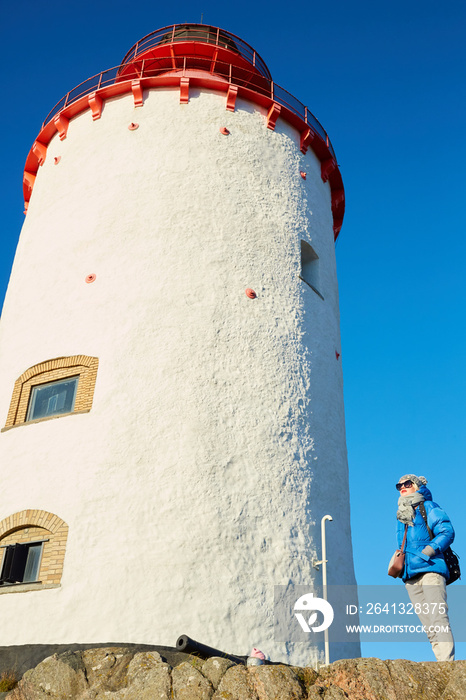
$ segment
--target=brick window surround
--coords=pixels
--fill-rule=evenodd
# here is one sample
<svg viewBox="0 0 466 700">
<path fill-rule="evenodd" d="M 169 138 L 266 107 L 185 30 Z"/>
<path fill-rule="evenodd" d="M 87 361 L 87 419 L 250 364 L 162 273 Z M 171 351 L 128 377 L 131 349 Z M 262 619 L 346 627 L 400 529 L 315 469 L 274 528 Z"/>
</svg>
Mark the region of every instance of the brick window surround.
<svg viewBox="0 0 466 700">
<path fill-rule="evenodd" d="M 68 525 L 56 515 L 42 510 L 29 509 L 18 512 L 0 521 L 0 567 L 2 566 L 4 547 L 13 544 L 27 544 L 45 540 L 42 553 L 37 583 L 22 583 L 0 587 L 0 592 L 11 592 L 15 589 L 20 590 L 27 588 L 39 589 L 43 587 L 53 587 L 60 584 L 62 575 L 68 531 Z"/>
<path fill-rule="evenodd" d="M 5 426 L 2 431 L 12 427 L 90 411 L 92 406 L 98 366 L 98 358 L 82 355 L 55 358 L 38 364 L 28 369 L 16 380 Z M 26 422 L 27 411 L 32 387 L 78 375 L 79 378 L 74 406 L 72 413 L 63 413 Z"/>
</svg>

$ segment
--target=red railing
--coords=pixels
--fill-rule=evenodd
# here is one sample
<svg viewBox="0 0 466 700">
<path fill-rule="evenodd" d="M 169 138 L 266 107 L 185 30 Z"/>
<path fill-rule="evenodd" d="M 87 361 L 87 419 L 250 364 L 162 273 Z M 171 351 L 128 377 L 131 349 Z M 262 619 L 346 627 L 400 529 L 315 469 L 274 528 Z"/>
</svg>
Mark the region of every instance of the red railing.
<svg viewBox="0 0 466 700">
<path fill-rule="evenodd" d="M 139 56 L 154 48 L 173 43 L 182 42 L 188 42 L 207 43 L 234 52 L 246 59 L 259 72 L 271 81 L 272 77 L 264 61 L 256 51 L 239 37 L 225 30 L 212 26 L 200 24 L 182 24 L 180 25 L 171 25 L 148 34 L 136 43 L 128 52 L 122 60 L 121 69 L 130 64 Z"/>
<path fill-rule="evenodd" d="M 212 61 L 209 57 L 191 56 L 177 56 L 167 55 L 157 57 L 155 61 L 133 60 L 132 65 L 134 75 L 127 75 L 124 79 L 138 78 L 142 79 L 156 77 L 163 74 L 179 72 L 181 76 L 184 71 L 191 69 L 204 71 L 212 74 L 221 76 L 231 84 L 243 87 L 265 96 L 285 107 L 300 118 L 303 122 L 311 127 L 323 140 L 334 158 L 335 154 L 327 133 L 323 127 L 309 109 L 286 90 L 261 74 L 241 68 L 234 64 L 217 61 L 212 72 Z M 100 89 L 123 81 L 119 76 L 122 64 L 102 72 L 86 80 L 67 93 L 51 110 L 44 121 L 42 127 L 51 121 L 60 111 L 81 98 Z"/>
</svg>

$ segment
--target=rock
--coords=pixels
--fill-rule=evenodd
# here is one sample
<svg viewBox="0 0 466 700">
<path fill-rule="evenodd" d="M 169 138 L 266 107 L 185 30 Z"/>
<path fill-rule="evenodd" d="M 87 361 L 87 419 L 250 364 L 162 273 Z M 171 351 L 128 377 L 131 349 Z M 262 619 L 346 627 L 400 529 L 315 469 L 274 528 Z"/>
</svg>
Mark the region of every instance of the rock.
<svg viewBox="0 0 466 700">
<path fill-rule="evenodd" d="M 317 672 L 309 668 L 296 668 L 278 664 L 246 668 L 221 658 L 212 658 L 205 661 L 197 658 L 182 662 L 173 669 L 156 651 L 142 651 L 121 646 L 72 651 L 52 655 L 24 674 L 16 689 L 3 695 L 6 700 L 172 700 L 286 700 L 422 700 L 466 700 L 466 661 L 417 663 L 405 660 L 354 659 L 337 661 Z"/>
<path fill-rule="evenodd" d="M 134 655 L 125 648 L 101 648 L 87 650 L 73 655 L 80 656 L 86 672 L 88 686 L 93 692 L 97 696 L 106 692 L 115 692 L 127 687 L 128 682 L 127 677 L 128 667 Z"/>
<path fill-rule="evenodd" d="M 446 662 L 424 662 L 418 663 L 405 660 L 382 661 L 376 658 L 364 659 L 341 660 L 321 669 L 313 685 L 309 689 L 308 700 L 342 700 L 347 697 L 353 700 L 421 700 L 463 700 L 466 696 L 466 661 Z"/>
<path fill-rule="evenodd" d="M 227 670 L 225 674 L 221 680 L 212 700 L 258 700 L 258 697 L 250 680 L 250 675 L 247 669 L 242 665 L 235 665 Z"/>
<path fill-rule="evenodd" d="M 349 697 L 353 700 L 377 700 L 381 698 L 385 700 L 399 700 L 394 693 L 391 676 L 385 662 L 375 658 L 355 659 L 337 661 L 326 667 L 320 668 L 313 690 L 314 695 L 308 696 L 314 700 L 316 690 L 320 688 L 340 688 L 342 693 L 333 692 L 335 699 Z M 327 691 L 322 697 L 326 699 L 332 697 Z"/>
<path fill-rule="evenodd" d="M 463 700 L 466 693 L 466 661 L 458 661 L 453 663 L 453 667 L 449 674 L 449 681 L 444 692 L 444 700 Z M 444 662 L 449 669 L 452 665 L 451 663 Z"/>
<path fill-rule="evenodd" d="M 52 656 L 25 674 L 17 689 L 10 694 L 9 700 L 103 700 L 152 700 L 156 699 L 165 700 L 171 699 L 171 667 L 163 662 L 159 654 L 155 652 L 133 653 L 123 648 L 103 648 Z"/>
<path fill-rule="evenodd" d="M 127 675 L 127 683 L 126 687 L 113 694 L 109 695 L 107 691 L 96 696 L 96 700 L 169 700 L 171 697 L 171 668 L 168 664 L 163 662 L 159 654 L 151 652 L 140 653 L 135 654 L 128 666 Z"/>
<path fill-rule="evenodd" d="M 207 678 L 189 662 L 184 662 L 175 667 L 172 672 L 173 696 L 175 700 L 210 700 L 214 692 L 213 687 Z"/>
<path fill-rule="evenodd" d="M 301 682 L 293 668 L 282 665 L 264 665 L 249 668 L 250 677 L 251 679 L 259 700 L 304 700 L 306 696 L 304 684 Z"/>
<path fill-rule="evenodd" d="M 59 656 L 56 654 L 46 659 L 35 668 L 26 672 L 15 690 L 9 694 L 8 699 L 15 700 L 23 695 L 29 700 L 74 700 L 85 692 L 88 687 L 85 673 L 85 669 L 80 656 L 72 653 L 66 653 Z"/>
<path fill-rule="evenodd" d="M 394 693 L 392 697 L 400 697 L 404 700 L 416 700 L 420 697 L 433 698 L 437 699 L 445 697 L 444 692 L 448 684 L 450 673 L 452 668 L 450 663 L 426 662 L 421 664 L 406 660 L 399 659 L 399 660 L 385 662 L 389 671 L 392 681 Z"/>
<path fill-rule="evenodd" d="M 296 675 L 304 686 L 307 692 L 310 687 L 314 685 L 318 675 L 317 671 L 309 667 L 292 667 Z"/>
<path fill-rule="evenodd" d="M 229 668 L 235 665 L 233 662 L 228 659 L 217 657 L 212 657 L 203 662 L 202 669 L 200 669 L 203 674 L 210 682 L 214 690 L 216 690 L 223 676 Z"/>
<path fill-rule="evenodd" d="M 307 697 L 310 700 L 348 700 L 348 695 L 345 694 L 344 691 L 337 687 L 332 685 L 324 685 L 326 684 L 317 686 L 311 688 Z"/>
</svg>

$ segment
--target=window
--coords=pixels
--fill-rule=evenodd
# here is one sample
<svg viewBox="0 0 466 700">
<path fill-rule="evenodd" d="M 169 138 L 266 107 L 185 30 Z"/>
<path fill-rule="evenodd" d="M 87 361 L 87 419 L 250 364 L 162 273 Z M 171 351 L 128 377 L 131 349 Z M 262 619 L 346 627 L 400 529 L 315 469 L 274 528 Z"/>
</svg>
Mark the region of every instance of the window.
<svg viewBox="0 0 466 700">
<path fill-rule="evenodd" d="M 320 289 L 319 266 L 319 258 L 311 245 L 303 240 L 301 240 L 301 273 L 300 278 L 307 283 L 310 288 L 323 299 L 323 297 L 319 290 Z"/>
<path fill-rule="evenodd" d="M 31 590 L 31 583 L 34 590 L 60 586 L 64 563 L 68 531 L 68 525 L 55 514 L 41 510 L 29 509 L 12 514 L 0 522 L 0 594 Z"/>
<path fill-rule="evenodd" d="M 16 380 L 5 426 L 2 431 L 7 430 L 15 426 L 27 424 L 33 421 L 46 420 L 51 418 L 91 411 L 98 367 L 98 358 L 81 355 L 56 358 L 35 365 L 27 370 Z"/>
<path fill-rule="evenodd" d="M 65 380 L 61 380 L 31 387 L 29 403 L 26 419 L 28 421 L 58 414 L 73 412 L 79 376 Z"/>
<path fill-rule="evenodd" d="M 38 575 L 42 556 L 43 542 L 35 542 L 33 543 L 23 544 L 17 543 L 4 547 L 4 551 L 3 562 L 0 577 L 0 585 L 34 582 L 38 580 Z"/>
</svg>

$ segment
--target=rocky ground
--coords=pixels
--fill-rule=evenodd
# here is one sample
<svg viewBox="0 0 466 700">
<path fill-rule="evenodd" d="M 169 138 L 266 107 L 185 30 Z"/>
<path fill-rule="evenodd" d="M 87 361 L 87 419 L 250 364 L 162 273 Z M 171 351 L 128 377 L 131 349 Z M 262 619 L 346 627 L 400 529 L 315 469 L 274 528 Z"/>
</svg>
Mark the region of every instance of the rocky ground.
<svg viewBox="0 0 466 700">
<path fill-rule="evenodd" d="M 317 672 L 312 669 L 275 665 L 266 665 L 247 668 L 222 658 L 203 660 L 193 657 L 173 667 L 156 651 L 138 652 L 130 649 L 109 647 L 55 654 L 41 662 L 37 667 L 26 672 L 16 689 L 4 695 L 7 700 L 275 700 L 466 700 L 466 661 L 417 663 L 404 660 L 384 661 L 374 658 L 337 661 Z"/>
</svg>

